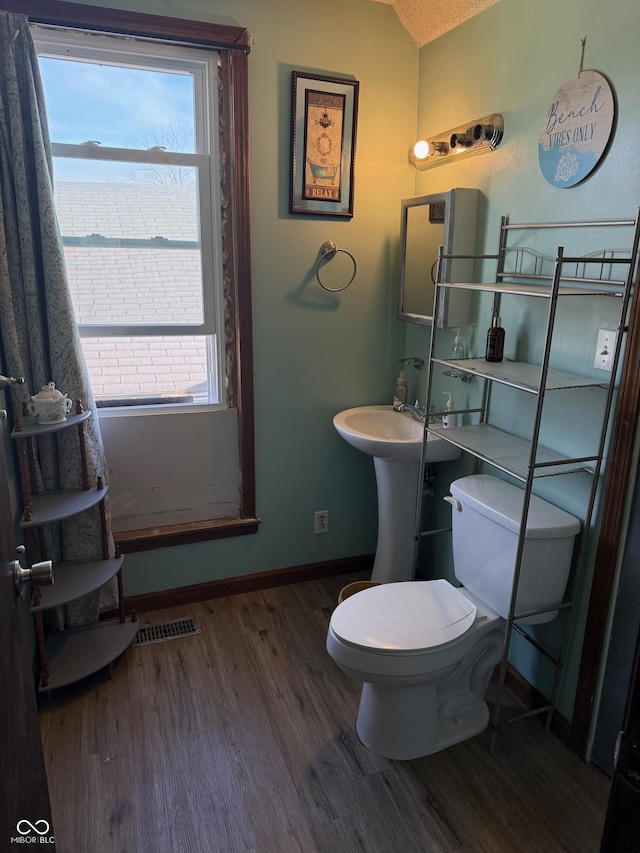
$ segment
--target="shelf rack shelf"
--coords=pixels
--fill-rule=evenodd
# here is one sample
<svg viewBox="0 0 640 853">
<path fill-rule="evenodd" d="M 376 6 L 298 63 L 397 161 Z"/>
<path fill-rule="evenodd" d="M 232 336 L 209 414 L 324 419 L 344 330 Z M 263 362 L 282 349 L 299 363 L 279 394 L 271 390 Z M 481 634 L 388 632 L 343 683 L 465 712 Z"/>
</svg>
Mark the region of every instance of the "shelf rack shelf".
<svg viewBox="0 0 640 853">
<path fill-rule="evenodd" d="M 437 316 L 437 304 L 443 289 L 474 291 L 493 295 L 492 310 L 499 314 L 502 296 L 544 299 L 548 304 L 543 354 L 539 364 L 517 361 L 487 362 L 484 358 L 448 359 L 438 353 L 437 342 L 441 331 L 433 326 L 429 351 L 426 401 L 431 403 L 434 371 L 443 368 L 445 376 L 481 382 L 481 403 L 475 408 L 453 410 L 473 423 L 443 429 L 436 424 L 426 424 L 422 460 L 426 462 L 426 438 L 430 432 L 460 448 L 475 460 L 475 469 L 481 462 L 523 483 L 524 496 L 514 578 L 496 698 L 491 721 L 495 737 L 498 727 L 511 720 L 501 720 L 504 685 L 512 636 L 517 632 L 554 666 L 553 685 L 548 703 L 526 714 L 547 713 L 546 724 L 551 727 L 577 596 L 584 567 L 588 534 L 591 527 L 609 425 L 612 418 L 617 369 L 622 352 L 640 240 L 640 213 L 633 219 L 577 222 L 511 224 L 506 216 L 501 219 L 498 252 L 494 255 L 460 256 L 439 252 L 438 271 L 455 259 L 496 264 L 493 282 L 442 282 L 438 272 L 433 316 Z M 534 483 L 541 478 L 587 474 L 589 485 L 573 573 L 561 609 L 568 612 L 558 653 L 551 653 L 518 624 L 515 608 L 530 500 Z M 611 372 L 606 379 L 576 375 L 551 365 L 551 347 L 556 333 L 557 304 L 565 299 L 578 300 L 595 297 L 617 299 L 618 331 Z M 573 390 L 579 395 L 587 389 L 599 396 L 602 422 L 591 453 L 573 458 L 539 443 L 544 404 L 556 392 Z M 624 233 L 628 250 L 596 249 L 582 256 L 567 256 L 559 245 L 553 257 L 510 243 L 516 231 L 538 240 L 545 229 L 566 233 L 567 229 L 579 230 L 583 241 Z M 492 424 L 491 389 L 499 385 L 534 396 L 535 410 L 530 425 L 530 439 L 524 439 Z M 421 529 L 423 488 L 417 489 L 415 545 L 430 532 Z"/>
<path fill-rule="evenodd" d="M 536 394 L 540 391 L 541 365 L 506 360 L 496 363 L 489 363 L 483 358 L 462 359 L 454 360 L 439 359 L 434 357 L 433 362 L 462 373 L 470 374 L 531 393 Z M 546 391 L 589 387 L 607 389 L 607 384 L 597 379 L 578 376 L 564 371 L 548 368 L 546 382 Z"/>
<path fill-rule="evenodd" d="M 432 433 L 522 482 L 526 482 L 530 474 L 534 478 L 556 476 L 563 474 L 585 472 L 593 475 L 594 465 L 598 459 L 596 455 L 577 459 L 571 459 L 539 444 L 519 437 L 485 423 L 476 425 L 447 428 L 446 432 L 441 429 L 428 428 L 427 431 Z M 531 464 L 531 457 L 535 450 L 535 462 Z"/>
<path fill-rule="evenodd" d="M 547 283 L 543 284 L 530 283 L 526 284 L 520 284 L 512 282 L 495 282 L 491 284 L 482 282 L 470 283 L 444 282 L 438 286 L 451 289 L 479 291 L 520 296 L 524 296 L 548 299 L 553 298 L 548 279 L 540 277 Z M 619 298 L 623 295 L 616 289 L 598 287 L 594 288 L 559 285 L 555 295 L 563 297 L 615 297 Z M 589 279 L 581 279 L 584 285 L 588 285 L 595 280 Z M 525 274 L 518 274 L 521 278 Z"/>
</svg>

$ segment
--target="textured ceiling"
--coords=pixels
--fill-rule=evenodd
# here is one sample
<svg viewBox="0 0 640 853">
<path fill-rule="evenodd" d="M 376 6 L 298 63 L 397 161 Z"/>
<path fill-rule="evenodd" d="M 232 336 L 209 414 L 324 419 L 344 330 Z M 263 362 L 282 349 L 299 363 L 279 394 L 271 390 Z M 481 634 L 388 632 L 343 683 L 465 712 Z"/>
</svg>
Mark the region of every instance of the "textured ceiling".
<svg viewBox="0 0 640 853">
<path fill-rule="evenodd" d="M 374 2 L 384 2 L 393 6 L 399 19 L 419 47 L 433 40 L 467 20 L 478 14 L 499 0 L 374 0 Z"/>
</svg>

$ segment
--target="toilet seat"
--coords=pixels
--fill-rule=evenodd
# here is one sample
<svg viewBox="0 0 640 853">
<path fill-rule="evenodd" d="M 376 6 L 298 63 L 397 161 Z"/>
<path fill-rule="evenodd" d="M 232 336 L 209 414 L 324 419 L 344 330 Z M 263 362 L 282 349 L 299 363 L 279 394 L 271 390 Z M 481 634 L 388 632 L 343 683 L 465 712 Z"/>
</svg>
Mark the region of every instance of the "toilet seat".
<svg viewBox="0 0 640 853">
<path fill-rule="evenodd" d="M 373 651 L 380 654 L 422 654 L 436 651 L 459 642 L 474 626 L 478 612 L 476 605 L 444 579 L 432 581 L 414 581 L 382 584 L 352 595 L 340 604 L 333 613 L 330 626 L 336 637 L 345 644 L 354 648 Z"/>
</svg>

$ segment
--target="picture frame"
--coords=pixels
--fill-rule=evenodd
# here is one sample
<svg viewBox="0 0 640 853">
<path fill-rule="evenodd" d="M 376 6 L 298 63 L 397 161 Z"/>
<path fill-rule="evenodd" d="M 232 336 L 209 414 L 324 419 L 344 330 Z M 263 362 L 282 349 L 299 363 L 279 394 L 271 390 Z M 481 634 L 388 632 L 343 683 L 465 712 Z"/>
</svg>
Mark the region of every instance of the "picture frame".
<svg viewBox="0 0 640 853">
<path fill-rule="evenodd" d="M 294 214 L 307 214 L 349 218 L 353 217 L 355 164 L 359 84 L 357 80 L 292 71 L 291 157 L 290 212 Z"/>
</svg>

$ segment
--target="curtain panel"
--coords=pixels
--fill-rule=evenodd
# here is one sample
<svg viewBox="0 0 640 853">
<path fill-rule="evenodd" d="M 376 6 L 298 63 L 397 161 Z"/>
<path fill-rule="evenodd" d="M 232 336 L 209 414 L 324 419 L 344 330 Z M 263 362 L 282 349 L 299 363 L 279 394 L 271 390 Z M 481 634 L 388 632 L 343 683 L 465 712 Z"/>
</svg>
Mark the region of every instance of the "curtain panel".
<svg viewBox="0 0 640 853">
<path fill-rule="evenodd" d="M 54 204 L 52 164 L 44 98 L 37 55 L 26 17 L 0 11 L 0 336 L 4 369 L 9 375 L 25 377 L 26 385 L 11 388 L 13 411 L 20 416 L 23 402 L 52 380 L 58 389 L 93 413 L 86 423 L 88 467 L 92 488 L 100 475 L 106 487 L 108 476 L 98 419 L 75 321 Z M 102 558 L 101 520 L 97 507 L 46 529 L 47 559 L 69 561 Z M 77 431 L 67 430 L 39 440 L 39 475 L 43 489 L 82 489 L 82 473 Z M 58 627 L 88 624 L 97 620 L 100 604 L 101 590 L 58 610 Z M 103 591 L 105 607 L 110 604 L 110 593 Z M 107 501 L 108 536 L 113 550 Z"/>
</svg>

